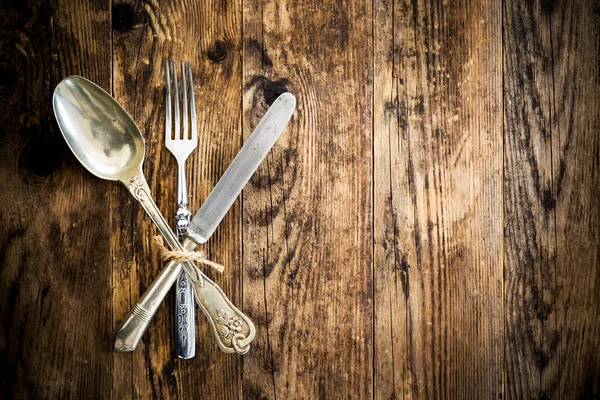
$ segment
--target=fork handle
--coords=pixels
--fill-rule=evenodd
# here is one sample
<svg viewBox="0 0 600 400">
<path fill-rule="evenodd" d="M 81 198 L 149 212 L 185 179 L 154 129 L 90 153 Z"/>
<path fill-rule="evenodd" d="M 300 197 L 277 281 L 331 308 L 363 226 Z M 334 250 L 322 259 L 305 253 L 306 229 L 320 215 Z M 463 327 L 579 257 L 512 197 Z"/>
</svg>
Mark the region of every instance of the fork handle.
<svg viewBox="0 0 600 400">
<path fill-rule="evenodd" d="M 176 353 L 179 358 L 186 359 L 194 358 L 196 347 L 194 293 L 193 285 L 184 270 L 179 275 L 174 289 L 175 295 L 175 335 Z M 176 222 L 175 231 L 180 242 L 185 238 L 185 233 L 189 224 L 191 213 L 184 205 L 180 205 L 176 213 Z"/>
</svg>

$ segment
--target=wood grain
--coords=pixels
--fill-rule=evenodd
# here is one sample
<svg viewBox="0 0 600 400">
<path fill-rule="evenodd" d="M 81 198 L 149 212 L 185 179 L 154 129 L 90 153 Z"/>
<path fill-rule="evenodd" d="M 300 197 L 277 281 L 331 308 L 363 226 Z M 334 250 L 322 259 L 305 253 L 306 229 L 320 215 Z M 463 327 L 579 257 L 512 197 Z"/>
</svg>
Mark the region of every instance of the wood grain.
<svg viewBox="0 0 600 400">
<path fill-rule="evenodd" d="M 51 92 L 62 77 L 72 74 L 86 75 L 108 89 L 111 83 L 110 41 L 111 39 L 109 1 L 90 1 L 86 7 L 67 1 L 56 1 L 51 4 L 2 3 L 0 15 L 0 60 L 2 80 L 0 92 L 0 224 L 0 247 L 3 260 L 0 275 L 0 398 L 68 398 L 77 395 L 99 396 L 112 385 L 112 359 L 110 322 L 112 310 L 110 299 L 110 267 L 105 261 L 109 251 L 109 199 L 105 194 L 108 185 L 91 178 L 69 151 L 54 120 L 51 104 Z"/>
<path fill-rule="evenodd" d="M 502 187 L 501 62 L 500 7 L 467 1 L 459 7 L 445 2 L 377 1 L 374 9 L 375 63 L 374 163 L 375 351 L 375 398 L 494 398 L 502 395 Z"/>
<path fill-rule="evenodd" d="M 594 0 L 479 1 L 414 0 L 338 1 L 47 0 L 1 1 L 0 7 L 0 398 L 133 398 L 267 399 L 525 398 L 592 399 L 600 397 L 600 9 Z M 146 140 L 145 172 L 159 208 L 171 222 L 175 208 L 176 162 L 164 147 L 164 60 L 190 60 L 194 70 L 200 145 L 188 164 L 191 210 L 197 210 L 276 96 L 288 90 L 299 100 L 292 122 L 206 246 L 209 257 L 227 266 L 223 276 L 206 271 L 257 325 L 257 337 L 245 357 L 218 351 L 203 315 L 197 312 L 197 358 L 183 362 L 174 355 L 172 295 L 160 308 L 138 349 L 129 355 L 112 352 L 111 332 L 162 268 L 150 244 L 156 229 L 122 186 L 92 177 L 71 155 L 54 120 L 50 99 L 56 83 L 69 74 L 85 75 L 113 94 L 135 118 Z"/>
<path fill-rule="evenodd" d="M 256 1 L 246 0 L 244 4 L 244 135 L 248 136 L 269 104 L 282 92 L 289 91 L 298 98 L 297 110 L 288 128 L 243 192 L 243 223 L 244 307 L 255 320 L 259 332 L 254 349 L 244 360 L 244 398 L 369 398 L 372 392 L 372 349 L 371 170 L 371 131 L 372 87 L 370 80 L 372 65 L 370 35 L 371 10 L 368 2 L 350 1 L 343 4 L 299 2 Z"/>
<path fill-rule="evenodd" d="M 507 1 L 505 5 L 504 17 L 504 88 L 506 228 L 505 232 L 506 254 L 506 362 L 507 396 L 511 398 L 595 398 L 600 391 L 598 350 L 600 337 L 598 256 L 600 248 L 599 227 L 598 158 L 599 152 L 598 47 L 600 31 L 597 8 L 590 2 L 538 2 L 528 3 Z"/>
</svg>

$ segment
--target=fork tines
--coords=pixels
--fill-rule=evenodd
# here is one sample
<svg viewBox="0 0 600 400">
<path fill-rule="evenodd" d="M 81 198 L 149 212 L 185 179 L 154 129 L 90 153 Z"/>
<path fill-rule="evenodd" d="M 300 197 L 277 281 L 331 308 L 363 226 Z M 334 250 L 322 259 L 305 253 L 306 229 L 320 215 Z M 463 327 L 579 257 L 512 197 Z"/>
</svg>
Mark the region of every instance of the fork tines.
<svg viewBox="0 0 600 400">
<path fill-rule="evenodd" d="M 185 62 L 181 61 L 181 70 L 182 92 L 181 101 L 182 99 L 182 109 L 183 115 L 181 116 L 179 102 L 180 100 L 177 74 L 177 65 L 175 61 L 165 61 L 166 73 L 166 127 L 165 132 L 167 141 L 174 140 L 197 140 L 197 133 L 195 104 L 191 63 L 187 61 L 187 83 L 186 79 Z M 168 65 L 171 64 L 173 73 L 172 75 L 174 88 L 174 98 L 173 100 L 175 133 L 173 137 L 172 130 L 173 125 L 172 116 L 171 83 L 171 70 Z M 188 120 L 191 127 L 191 135 L 188 126 Z M 181 126 L 183 126 L 183 136 L 181 136 Z M 183 124 L 181 124 L 180 115 L 183 120 Z"/>
</svg>

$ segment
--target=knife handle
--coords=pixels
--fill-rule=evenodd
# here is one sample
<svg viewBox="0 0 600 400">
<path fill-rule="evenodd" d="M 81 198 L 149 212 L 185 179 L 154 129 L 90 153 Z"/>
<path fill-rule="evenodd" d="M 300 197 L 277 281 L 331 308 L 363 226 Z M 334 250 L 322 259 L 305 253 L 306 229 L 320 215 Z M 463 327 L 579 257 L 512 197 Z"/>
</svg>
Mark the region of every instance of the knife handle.
<svg viewBox="0 0 600 400">
<path fill-rule="evenodd" d="M 255 335 L 255 327 L 248 317 L 235 307 L 223 292 L 219 286 L 200 272 L 202 276 L 202 282 L 193 281 L 195 300 L 208 319 L 217 340 L 217 344 L 224 352 L 246 354 Z M 182 270 L 181 264 L 173 261 L 168 263 L 166 267 L 150 286 L 132 310 L 125 318 L 116 331 L 114 337 L 114 347 L 116 351 L 121 352 L 133 351 L 136 347 L 147 328 L 152 317 Z M 182 245 L 185 250 L 192 251 L 196 248 L 197 244 L 189 239 L 185 239 Z"/>
</svg>

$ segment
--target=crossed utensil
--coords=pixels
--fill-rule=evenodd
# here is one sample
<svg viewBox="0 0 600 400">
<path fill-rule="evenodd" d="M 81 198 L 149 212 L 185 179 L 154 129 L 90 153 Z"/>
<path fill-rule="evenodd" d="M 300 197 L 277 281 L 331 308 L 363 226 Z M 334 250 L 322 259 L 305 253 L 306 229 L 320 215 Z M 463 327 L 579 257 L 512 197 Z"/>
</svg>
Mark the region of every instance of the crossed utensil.
<svg viewBox="0 0 600 400">
<path fill-rule="evenodd" d="M 59 83 L 54 91 L 53 100 L 54 113 L 61 131 L 70 149 L 85 168 L 99 178 L 121 182 L 139 202 L 156 226 L 172 250 L 193 251 L 209 239 L 235 200 L 283 131 L 294 112 L 297 99 L 289 93 L 284 93 L 276 99 L 264 116 L 191 221 L 182 244 L 170 228 L 154 202 L 142 170 L 145 153 L 144 139 L 134 121 L 115 99 L 94 83 L 80 76 L 69 76 Z M 117 352 L 134 351 L 159 306 L 182 271 L 186 272 L 194 288 L 194 297 L 210 323 L 219 346 L 224 352 L 246 354 L 255 335 L 255 327 L 249 318 L 233 305 L 218 285 L 208 278 L 191 261 L 170 261 L 127 315 L 114 334 L 114 347 Z"/>
</svg>

